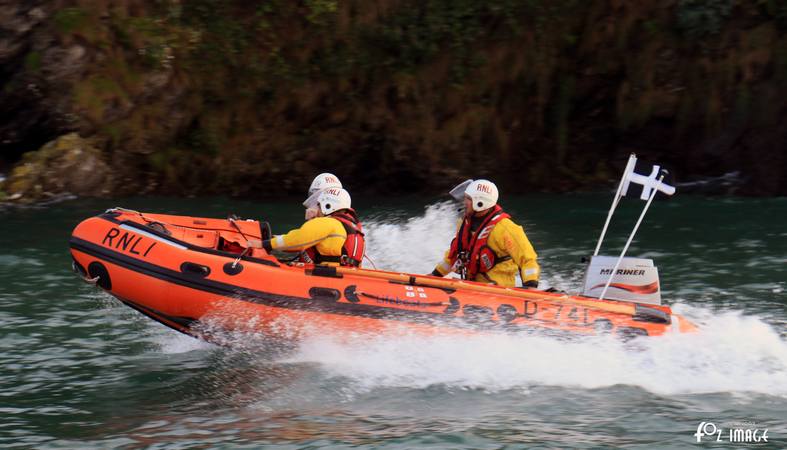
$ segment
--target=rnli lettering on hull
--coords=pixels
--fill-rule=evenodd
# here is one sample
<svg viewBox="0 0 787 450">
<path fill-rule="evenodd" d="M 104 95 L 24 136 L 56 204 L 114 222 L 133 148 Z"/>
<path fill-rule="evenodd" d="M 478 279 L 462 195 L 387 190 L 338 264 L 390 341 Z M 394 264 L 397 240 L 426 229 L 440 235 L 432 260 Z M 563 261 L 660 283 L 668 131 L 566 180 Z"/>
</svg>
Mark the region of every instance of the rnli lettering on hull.
<svg viewBox="0 0 787 450">
<path fill-rule="evenodd" d="M 140 235 L 113 227 L 109 229 L 102 241 L 102 245 L 108 246 L 120 250 L 127 251 L 132 254 L 139 255 L 146 257 L 157 243 L 155 239 L 150 243 L 146 238 L 144 243 L 142 242 L 144 238 Z"/>
</svg>

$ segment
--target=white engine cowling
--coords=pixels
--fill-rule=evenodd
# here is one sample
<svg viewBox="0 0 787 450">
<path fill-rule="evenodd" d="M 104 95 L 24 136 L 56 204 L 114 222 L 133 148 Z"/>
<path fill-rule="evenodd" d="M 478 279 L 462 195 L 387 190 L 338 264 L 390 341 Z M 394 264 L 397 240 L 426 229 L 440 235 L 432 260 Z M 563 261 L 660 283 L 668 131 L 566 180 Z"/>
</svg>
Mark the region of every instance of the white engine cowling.
<svg viewBox="0 0 787 450">
<path fill-rule="evenodd" d="M 610 299 L 661 305 L 660 284 L 657 269 L 651 259 L 624 257 L 621 262 L 604 296 L 605 299 Z M 604 256 L 598 255 L 592 257 L 585 274 L 584 285 L 582 295 L 596 298 L 600 297 L 619 257 Z"/>
</svg>

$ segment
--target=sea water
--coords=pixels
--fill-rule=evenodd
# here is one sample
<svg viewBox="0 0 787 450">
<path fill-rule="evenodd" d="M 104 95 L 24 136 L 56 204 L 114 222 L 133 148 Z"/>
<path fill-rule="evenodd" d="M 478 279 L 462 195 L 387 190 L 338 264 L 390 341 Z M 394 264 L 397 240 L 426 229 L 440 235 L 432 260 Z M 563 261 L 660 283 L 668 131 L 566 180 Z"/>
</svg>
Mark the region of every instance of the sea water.
<svg viewBox="0 0 787 450">
<path fill-rule="evenodd" d="M 71 271 L 67 240 L 78 221 L 116 205 L 153 212 L 224 217 L 230 213 L 268 220 L 277 234 L 299 225 L 302 214 L 298 201 L 255 202 L 221 199 L 171 199 L 77 200 L 38 209 L 6 210 L 0 214 L 0 401 L 0 445 L 5 448 L 237 448 L 347 448 L 587 448 L 610 447 L 659 448 L 732 448 L 743 444 L 723 442 L 736 429 L 768 430 L 768 446 L 787 447 L 787 254 L 787 199 L 724 199 L 681 196 L 654 205 L 628 254 L 653 258 L 659 268 L 665 303 L 701 327 L 699 333 L 622 341 L 604 336 L 568 341 L 550 337 L 506 335 L 414 337 L 398 326 L 377 336 L 319 336 L 273 352 L 268 340 L 240 335 L 230 347 L 217 347 L 167 329 L 81 281 Z M 538 195 L 506 199 L 503 205 L 524 229 L 538 252 L 543 274 L 541 286 L 573 292 L 580 290 L 584 266 L 580 259 L 593 251 L 609 205 L 608 194 Z M 367 229 L 369 263 L 381 269 L 429 274 L 447 249 L 456 227 L 457 205 L 440 199 L 398 198 L 381 202 L 360 198 L 355 202 Z M 633 201 L 621 204 L 601 253 L 617 255 L 644 204 Z"/>
</svg>

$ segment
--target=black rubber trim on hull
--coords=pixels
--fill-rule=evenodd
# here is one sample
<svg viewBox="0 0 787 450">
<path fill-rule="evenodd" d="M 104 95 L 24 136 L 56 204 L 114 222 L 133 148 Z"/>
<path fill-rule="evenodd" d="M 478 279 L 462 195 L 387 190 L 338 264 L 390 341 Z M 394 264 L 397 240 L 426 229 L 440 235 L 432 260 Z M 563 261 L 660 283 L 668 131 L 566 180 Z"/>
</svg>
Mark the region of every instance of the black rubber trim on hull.
<svg viewBox="0 0 787 450">
<path fill-rule="evenodd" d="M 146 316 L 166 326 L 184 334 L 191 336 L 198 337 L 189 329 L 199 321 L 193 318 L 169 316 L 159 311 L 147 307 L 125 298 L 109 293 L 112 295 L 124 304 Z"/>
<path fill-rule="evenodd" d="M 657 309 L 645 306 L 639 304 L 635 304 L 635 313 L 633 316 L 633 320 L 637 321 L 655 323 L 671 324 L 671 315 Z"/>
</svg>

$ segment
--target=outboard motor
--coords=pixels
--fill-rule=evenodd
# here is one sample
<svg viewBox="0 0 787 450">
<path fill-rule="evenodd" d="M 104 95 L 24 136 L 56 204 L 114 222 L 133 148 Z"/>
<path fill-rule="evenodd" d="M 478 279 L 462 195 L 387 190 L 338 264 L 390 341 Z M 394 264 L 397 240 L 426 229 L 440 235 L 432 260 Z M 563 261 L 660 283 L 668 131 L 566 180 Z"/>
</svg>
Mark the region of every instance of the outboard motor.
<svg viewBox="0 0 787 450">
<path fill-rule="evenodd" d="M 658 271 L 651 259 L 624 257 L 618 266 L 616 272 L 612 278 L 604 298 L 609 299 L 661 305 L 661 297 Z M 618 257 L 597 255 L 592 257 L 585 273 L 582 295 L 589 297 L 600 298 L 603 291 L 615 267 Z"/>
</svg>

